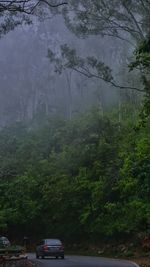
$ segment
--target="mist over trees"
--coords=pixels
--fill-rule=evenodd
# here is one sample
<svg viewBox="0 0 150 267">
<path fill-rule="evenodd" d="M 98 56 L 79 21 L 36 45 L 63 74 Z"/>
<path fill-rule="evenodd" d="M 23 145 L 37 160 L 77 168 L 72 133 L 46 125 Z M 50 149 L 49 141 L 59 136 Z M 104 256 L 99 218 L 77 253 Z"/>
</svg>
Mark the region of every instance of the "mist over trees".
<svg viewBox="0 0 150 267">
<path fill-rule="evenodd" d="M 0 91 L 0 194 L 0 231 L 19 239 L 25 234 L 30 236 L 33 241 L 44 236 L 59 236 L 68 243 L 81 242 L 97 243 L 101 240 L 123 239 L 137 238 L 140 234 L 147 235 L 150 231 L 150 207 L 149 203 L 150 193 L 149 175 L 150 171 L 150 79 L 150 51 L 149 22 L 150 3 L 146 0 L 127 1 L 121 0 L 106 1 L 92 0 L 72 0 L 67 3 L 63 2 L 49 1 L 49 5 L 43 0 L 41 6 L 36 6 L 36 0 L 27 12 L 25 1 L 7 1 L 4 6 L 0 1 L 1 30 L 0 49 L 0 76 L 1 80 Z"/>
<path fill-rule="evenodd" d="M 66 28 L 61 15 L 56 16 L 53 11 L 49 16 L 51 19 L 40 20 L 34 16 L 31 17 L 33 24 L 29 25 L 24 23 L 13 31 L 3 37 L 0 42 L 1 62 L 1 76 L 2 82 L 1 93 L 3 101 L 1 107 L 1 126 L 7 125 L 13 121 L 19 121 L 31 119 L 40 112 L 46 115 L 53 113 L 56 114 L 61 113 L 67 118 L 71 118 L 75 115 L 86 110 L 92 105 L 98 105 L 103 114 L 111 106 L 117 105 L 120 110 L 120 103 L 124 103 L 130 101 L 133 105 L 133 114 L 139 104 L 140 100 L 137 93 L 130 90 L 123 92 L 113 88 L 112 84 L 105 83 L 101 80 L 94 80 L 90 74 L 90 79 L 78 73 L 73 72 L 71 69 L 67 69 L 58 77 L 58 73 L 55 73 L 56 69 L 54 69 L 53 62 L 48 59 L 48 50 L 56 53 L 57 57 L 61 58 L 61 47 L 66 43 L 72 48 L 77 50 L 77 54 L 83 58 L 89 55 L 101 62 L 101 68 L 106 79 L 103 80 L 108 80 L 105 74 L 104 66 L 107 65 L 106 69 L 110 72 L 113 77 L 117 77 L 117 84 L 121 84 L 126 86 L 136 87 L 138 82 L 138 78 L 136 74 L 129 74 L 127 66 L 133 49 L 126 42 L 107 37 L 106 38 L 93 36 L 86 39 L 79 39 Z M 13 101 L 8 101 L 8 95 L 12 96 Z M 65 64 L 65 60 L 63 57 L 63 64 Z M 129 86 L 127 81 L 130 81 Z M 110 82 L 113 83 L 112 79 Z"/>
</svg>

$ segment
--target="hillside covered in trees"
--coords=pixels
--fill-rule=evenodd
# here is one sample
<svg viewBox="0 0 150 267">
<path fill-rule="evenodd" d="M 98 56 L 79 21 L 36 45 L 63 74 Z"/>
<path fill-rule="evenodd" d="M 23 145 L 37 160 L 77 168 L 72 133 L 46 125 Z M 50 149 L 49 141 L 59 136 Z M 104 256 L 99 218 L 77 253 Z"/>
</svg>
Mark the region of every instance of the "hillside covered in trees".
<svg viewBox="0 0 150 267">
<path fill-rule="evenodd" d="M 71 121 L 66 121 L 61 118 L 52 117 L 46 120 L 40 127 L 35 122 L 29 127 L 19 124 L 3 129 L 0 133 L 0 157 L 1 161 L 0 170 L 0 225 L 1 231 L 6 232 L 14 238 L 21 238 L 24 234 L 28 235 L 34 240 L 43 236 L 59 236 L 63 239 L 70 242 L 90 240 L 91 241 L 98 241 L 105 237 L 110 238 L 114 237 L 136 235 L 141 232 L 149 233 L 150 229 L 150 184 L 149 180 L 150 168 L 150 159 L 149 155 L 150 141 L 149 137 L 150 133 L 149 121 L 141 128 L 136 128 L 136 126 L 129 123 L 125 123 L 119 124 L 115 118 L 110 115 L 103 117 L 99 114 L 99 110 L 95 109 Z"/>
<path fill-rule="evenodd" d="M 84 38 L 81 51 L 72 46 L 80 43 L 79 39 L 74 39 L 65 32 L 64 37 L 68 36 L 67 43 L 57 42 L 55 32 L 52 39 L 49 24 L 45 24 L 46 29 L 43 34 L 43 25 L 37 23 L 32 29 L 24 24 L 27 20 L 28 15 L 37 19 L 39 13 L 30 12 L 40 7 L 40 2 L 44 3 L 44 8 L 41 19 L 45 19 L 47 1 L 38 1 L 38 5 L 33 6 L 29 5 L 23 0 L 20 5 L 18 1 L 4 1 L 6 5 L 0 5 L 0 16 L 5 20 L 0 25 L 0 35 L 2 36 L 16 28 L 16 32 L 12 32 L 1 44 L 2 49 L 10 52 L 7 62 L 3 53 L 1 59 L 2 88 L 0 94 L 2 96 L 0 142 L 0 233 L 7 234 L 10 238 L 21 240 L 25 234 L 34 242 L 43 237 L 58 237 L 68 244 L 84 243 L 93 244 L 115 240 L 135 240 L 140 235 L 148 236 L 150 232 L 150 37 L 149 33 L 150 25 L 149 19 L 150 5 L 149 1 L 143 0 L 132 1 L 114 0 L 110 6 L 110 1 L 72 0 L 64 5 L 59 3 L 62 9 L 58 10 L 56 5 L 49 8 L 57 8 L 50 15 L 61 15 L 61 23 L 63 18 L 69 32 L 75 34 L 77 38 Z M 18 65 L 15 69 L 11 59 L 17 57 L 19 48 L 19 55 L 23 55 L 22 59 L 18 56 L 16 61 Z M 26 39 L 26 32 L 32 41 L 32 48 L 27 40 L 23 47 L 22 41 Z M 24 34 L 17 39 L 17 32 L 22 30 L 17 25 L 23 25 Z M 25 48 L 29 49 L 28 58 L 24 58 Z M 4 45 L 8 39 L 8 50 Z M 98 41 L 92 44 L 96 37 Z M 113 39 L 108 42 L 109 37 Z"/>
</svg>

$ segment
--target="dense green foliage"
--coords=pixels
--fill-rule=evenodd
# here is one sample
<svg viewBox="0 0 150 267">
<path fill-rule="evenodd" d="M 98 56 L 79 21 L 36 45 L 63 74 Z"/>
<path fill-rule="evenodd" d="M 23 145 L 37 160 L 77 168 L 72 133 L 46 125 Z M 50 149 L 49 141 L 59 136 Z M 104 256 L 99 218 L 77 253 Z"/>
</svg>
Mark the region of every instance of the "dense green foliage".
<svg viewBox="0 0 150 267">
<path fill-rule="evenodd" d="M 97 110 L 94 110 L 69 122 L 59 118 L 50 118 L 39 127 L 25 127 L 19 124 L 3 129 L 0 133 L 0 157 L 1 161 L 0 170 L 0 226 L 1 232 L 5 231 L 14 236 L 21 237 L 25 234 L 35 239 L 41 236 L 59 236 L 64 239 L 70 241 L 90 239 L 95 240 L 105 236 L 109 237 L 114 236 L 138 233 L 140 231 L 150 231 L 150 206 L 149 202 L 150 192 L 150 164 L 149 151 L 150 145 L 149 141 L 150 129 L 147 122 L 144 128 L 136 131 L 131 126 L 121 125 L 111 118 L 102 118 Z"/>
<path fill-rule="evenodd" d="M 38 126 L 33 123 L 29 127 L 19 124 L 2 129 L 0 135 L 0 231 L 17 238 L 27 235 L 35 240 L 42 236 L 56 236 L 69 241 L 98 240 L 105 237 L 109 238 L 114 237 L 132 235 L 142 232 L 150 233 L 150 124 L 149 109 L 150 105 L 149 96 L 149 47 L 150 43 L 148 37 L 137 50 L 132 68 L 138 67 L 142 70 L 145 95 L 145 99 L 141 115 L 142 123 L 138 128 L 136 124 L 132 125 L 129 119 L 117 122 L 113 116 L 101 116 L 97 109 L 70 121 L 57 118 L 50 118 Z M 73 24 L 70 19 L 68 9 L 63 10 L 68 27 L 77 34 L 82 36 L 94 34 L 109 35 L 122 39 L 124 35 L 119 35 L 120 29 L 138 41 L 143 39 L 148 27 L 149 19 L 149 5 L 148 1 L 131 1 L 131 9 L 126 5 L 126 1 L 114 1 L 110 9 L 109 1 L 86 1 L 72 1 L 71 5 L 73 9 Z M 85 66 L 91 67 L 96 69 L 94 76 L 114 84 L 110 69 L 90 56 L 86 61 L 76 56 L 74 50 L 69 50 L 67 46 L 63 46 L 63 51 L 73 58 L 71 67 L 75 69 L 78 65 L 85 70 Z M 140 15 L 141 21 L 136 21 L 136 14 Z M 83 7 L 82 12 L 78 12 L 79 6 Z M 97 13 L 97 22 L 92 20 Z M 59 64 L 58 73 L 63 66 Z M 51 60 L 55 56 L 50 52 Z M 91 74 L 84 76 L 91 77 Z M 70 68 L 67 61 L 66 65 Z"/>
<path fill-rule="evenodd" d="M 140 114 L 142 126 L 148 119 L 149 121 L 150 113 L 150 35 L 148 35 L 141 43 L 135 52 L 135 61 L 130 65 L 130 69 L 139 68 L 141 71 L 141 77 L 144 87 L 145 92 L 143 104 L 143 107 Z"/>
</svg>

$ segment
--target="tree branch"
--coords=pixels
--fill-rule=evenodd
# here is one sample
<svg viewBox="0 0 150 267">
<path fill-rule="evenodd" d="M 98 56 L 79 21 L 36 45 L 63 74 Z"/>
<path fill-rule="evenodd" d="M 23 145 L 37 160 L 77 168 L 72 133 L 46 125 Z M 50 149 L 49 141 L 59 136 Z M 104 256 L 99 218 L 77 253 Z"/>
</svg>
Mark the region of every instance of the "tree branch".
<svg viewBox="0 0 150 267">
<path fill-rule="evenodd" d="M 13 12 L 19 12 L 27 14 L 32 14 L 35 9 L 41 4 L 44 4 L 50 7 L 55 8 L 68 4 L 66 1 L 63 1 L 56 4 L 52 4 L 49 0 L 34 0 L 36 1 L 28 0 L 13 0 L 15 1 L 9 0 L 4 0 L 0 1 L 0 12 L 6 12 L 4 11 Z"/>
<path fill-rule="evenodd" d="M 104 81 L 105 82 L 109 83 L 110 84 L 116 88 L 123 89 L 135 90 L 140 92 L 144 92 L 144 90 L 142 90 L 142 89 L 130 86 L 123 86 L 115 83 L 115 81 L 109 81 L 98 75 L 91 73 L 87 70 L 85 68 L 83 69 L 78 69 L 74 67 L 72 67 L 73 70 L 83 75 L 88 78 L 96 78 Z"/>
</svg>

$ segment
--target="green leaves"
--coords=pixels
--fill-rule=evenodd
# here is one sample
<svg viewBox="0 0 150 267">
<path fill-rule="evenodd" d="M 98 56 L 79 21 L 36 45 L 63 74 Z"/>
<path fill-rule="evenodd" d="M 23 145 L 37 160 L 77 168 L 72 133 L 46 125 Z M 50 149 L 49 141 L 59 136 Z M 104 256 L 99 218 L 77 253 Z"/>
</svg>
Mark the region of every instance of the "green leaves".
<svg viewBox="0 0 150 267">
<path fill-rule="evenodd" d="M 78 55 L 77 54 L 75 49 L 71 49 L 67 44 L 65 44 L 60 47 L 60 54 L 59 56 L 49 49 L 48 52 L 48 56 L 50 60 L 51 64 L 53 61 L 55 70 L 58 74 L 61 74 L 63 70 L 68 69 L 70 69 L 79 73 L 89 78 L 95 78 L 103 80 L 109 83 L 113 82 L 113 78 L 112 73 L 110 68 L 101 61 L 96 59 L 94 56 L 89 56 L 91 57 L 84 58 Z"/>
<path fill-rule="evenodd" d="M 149 150 L 150 146 L 149 141 L 149 126 L 147 125 L 136 132 L 128 126 L 119 125 L 108 118 L 102 118 L 97 110 L 94 110 L 73 120 L 68 122 L 58 119 L 51 119 L 35 130 L 33 127 L 30 131 L 23 127 L 5 129 L 0 134 L 0 156 L 1 160 L 0 173 L 0 227 L 21 236 L 25 231 L 32 236 L 37 237 L 44 236 L 59 236 L 71 242 L 91 238 L 96 241 L 100 238 L 128 234 L 135 234 L 141 231 L 150 230 L 150 219 L 149 221 L 150 207 L 149 203 L 150 197 L 150 188 L 149 175 L 150 171 Z M 15 161 L 11 160 L 15 157 Z"/>
<path fill-rule="evenodd" d="M 135 52 L 135 59 L 130 65 L 130 70 L 133 70 L 135 68 L 139 68 L 141 72 L 142 81 L 144 88 L 145 94 L 143 100 L 143 105 L 140 114 L 140 120 L 139 125 L 141 126 L 145 126 L 146 123 L 149 123 L 150 115 L 150 79 L 149 75 L 150 71 L 150 35 L 148 35 L 142 42 L 138 47 Z"/>
</svg>

